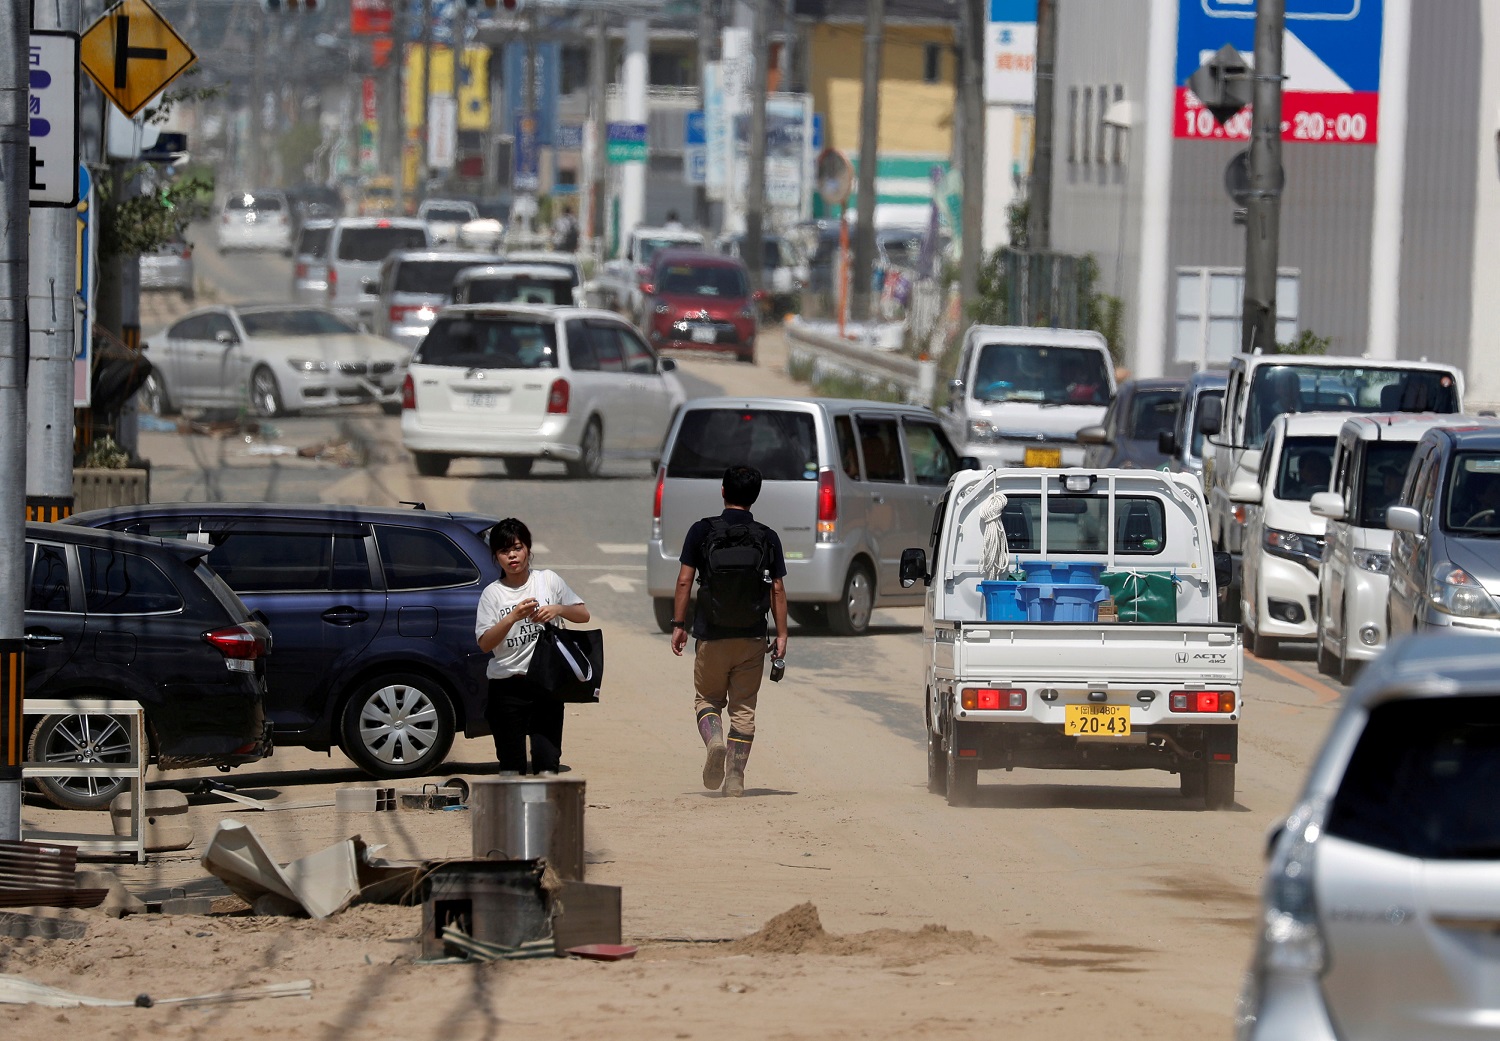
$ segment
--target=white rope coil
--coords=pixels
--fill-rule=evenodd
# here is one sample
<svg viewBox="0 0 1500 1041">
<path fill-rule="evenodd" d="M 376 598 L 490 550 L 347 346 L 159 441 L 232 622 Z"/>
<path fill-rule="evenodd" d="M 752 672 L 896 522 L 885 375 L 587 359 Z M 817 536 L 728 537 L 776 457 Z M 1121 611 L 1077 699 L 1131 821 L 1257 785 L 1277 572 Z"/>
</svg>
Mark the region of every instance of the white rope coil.
<svg viewBox="0 0 1500 1041">
<path fill-rule="evenodd" d="M 1002 520 L 1003 511 L 1008 501 L 1006 496 L 997 490 L 997 478 L 992 484 L 992 490 L 981 511 L 980 519 L 983 538 L 981 569 L 984 579 L 991 581 L 1000 580 L 1010 573 L 1011 557 Z"/>
</svg>

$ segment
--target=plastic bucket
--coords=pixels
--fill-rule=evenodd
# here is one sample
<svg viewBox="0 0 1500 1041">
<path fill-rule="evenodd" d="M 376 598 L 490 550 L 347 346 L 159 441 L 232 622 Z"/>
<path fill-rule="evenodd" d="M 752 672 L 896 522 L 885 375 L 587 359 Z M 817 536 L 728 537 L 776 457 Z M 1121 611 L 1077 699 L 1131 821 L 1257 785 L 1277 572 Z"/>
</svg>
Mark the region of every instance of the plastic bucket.
<svg viewBox="0 0 1500 1041">
<path fill-rule="evenodd" d="M 1096 622 L 1098 618 L 1098 605 L 1110 596 L 1108 589 L 1101 585 L 1021 583 L 1018 592 L 1026 612 L 1026 620 L 1036 622 Z"/>
<path fill-rule="evenodd" d="M 1045 584 L 1064 585 L 1072 584 L 1097 585 L 1106 565 L 1102 563 L 1082 562 L 1054 562 L 1037 561 L 1024 562 L 1019 565 L 1028 582 Z"/>
<path fill-rule="evenodd" d="M 1027 612 L 1020 599 L 1018 590 L 1022 583 L 1014 581 L 980 581 L 979 586 L 980 592 L 984 599 L 985 613 L 985 620 L 989 622 L 1021 622 L 1027 620 Z"/>
</svg>

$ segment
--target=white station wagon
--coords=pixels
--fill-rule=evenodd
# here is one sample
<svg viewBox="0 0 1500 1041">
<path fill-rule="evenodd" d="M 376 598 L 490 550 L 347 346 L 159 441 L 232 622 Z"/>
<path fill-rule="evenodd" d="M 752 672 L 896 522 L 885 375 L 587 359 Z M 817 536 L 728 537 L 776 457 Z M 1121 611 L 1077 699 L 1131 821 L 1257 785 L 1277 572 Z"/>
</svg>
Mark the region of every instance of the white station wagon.
<svg viewBox="0 0 1500 1041">
<path fill-rule="evenodd" d="M 635 329 L 610 311 L 529 305 L 470 305 L 445 308 L 413 355 L 402 395 L 402 438 L 421 476 L 443 476 L 454 458 L 500 458 L 509 477 L 526 477 L 538 459 L 562 462 L 572 478 L 597 477 L 605 459 L 636 459 L 648 462 L 655 473 L 669 424 L 686 397 L 671 360 L 657 357 Z"/>
</svg>

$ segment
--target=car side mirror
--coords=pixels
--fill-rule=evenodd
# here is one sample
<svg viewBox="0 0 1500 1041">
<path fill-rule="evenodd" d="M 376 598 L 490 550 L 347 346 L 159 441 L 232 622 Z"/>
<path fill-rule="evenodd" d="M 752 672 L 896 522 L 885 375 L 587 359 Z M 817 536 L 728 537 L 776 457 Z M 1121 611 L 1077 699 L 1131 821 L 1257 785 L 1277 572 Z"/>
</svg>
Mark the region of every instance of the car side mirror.
<svg viewBox="0 0 1500 1041">
<path fill-rule="evenodd" d="M 678 366 L 675 360 L 670 358 L 658 358 L 658 371 L 663 373 L 672 372 L 676 370 Z"/>
<path fill-rule="evenodd" d="M 1228 587 L 1233 581 L 1233 556 L 1227 552 L 1213 552 L 1213 566 L 1216 585 L 1222 588 Z"/>
<path fill-rule="evenodd" d="M 232 331 L 222 330 L 215 334 L 215 342 L 225 346 L 232 346 L 238 343 L 238 339 Z"/>
<path fill-rule="evenodd" d="M 910 588 L 919 580 L 926 584 L 930 584 L 930 577 L 927 570 L 927 564 L 925 550 L 918 548 L 908 548 L 903 551 L 900 559 L 899 570 L 899 578 L 902 588 Z"/>
<path fill-rule="evenodd" d="M 1103 426 L 1095 425 L 1082 428 L 1077 431 L 1076 437 L 1079 442 L 1096 445 L 1105 445 L 1110 442 L 1106 430 Z"/>
<path fill-rule="evenodd" d="M 1178 447 L 1175 431 L 1169 430 L 1165 430 L 1158 433 L 1158 450 L 1160 454 L 1171 456 L 1177 455 Z"/>
<path fill-rule="evenodd" d="M 1421 537 L 1421 515 L 1415 507 L 1394 505 L 1387 508 L 1385 518 L 1385 525 L 1389 530 L 1404 532 Z"/>
<path fill-rule="evenodd" d="M 1310 500 L 1310 509 L 1313 514 L 1333 520 L 1342 520 L 1345 514 L 1344 501 L 1338 493 L 1330 492 L 1318 492 L 1313 494 Z"/>
<path fill-rule="evenodd" d="M 1214 397 L 1206 397 L 1200 404 L 1197 419 L 1197 431 L 1207 436 L 1213 436 L 1219 434 L 1222 428 L 1223 412 L 1223 404 L 1221 399 Z"/>
<path fill-rule="evenodd" d="M 1249 480 L 1241 479 L 1232 482 L 1229 489 L 1229 497 L 1232 502 L 1247 504 L 1256 504 L 1261 502 L 1262 496 L 1262 490 L 1258 483 Z"/>
<path fill-rule="evenodd" d="M 642 294 L 650 296 L 655 294 L 656 290 L 654 283 L 644 281 L 639 284 L 639 288 Z"/>
<path fill-rule="evenodd" d="M 361 287 L 363 292 L 370 295 L 378 295 L 379 289 L 379 280 L 376 278 L 365 278 L 361 280 Z"/>
<path fill-rule="evenodd" d="M 966 455 L 959 458 L 958 468 L 960 471 L 973 470 L 979 470 L 983 468 L 979 458 L 971 455 Z"/>
</svg>

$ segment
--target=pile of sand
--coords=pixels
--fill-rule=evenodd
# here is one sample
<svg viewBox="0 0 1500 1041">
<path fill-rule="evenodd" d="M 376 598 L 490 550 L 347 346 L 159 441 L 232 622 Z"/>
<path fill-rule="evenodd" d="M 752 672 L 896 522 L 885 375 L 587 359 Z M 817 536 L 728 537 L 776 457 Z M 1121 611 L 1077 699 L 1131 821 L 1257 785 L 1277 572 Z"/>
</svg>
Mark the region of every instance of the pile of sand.
<svg viewBox="0 0 1500 1041">
<path fill-rule="evenodd" d="M 878 957 L 887 965 L 911 964 L 946 955 L 978 952 L 993 949 L 994 943 L 987 938 L 968 931 L 950 931 L 946 926 L 927 924 L 916 930 L 881 929 L 841 936 L 827 933 L 822 926 L 816 906 L 809 902 L 796 906 L 772 918 L 756 933 L 725 945 L 720 949 L 727 954 L 815 954 L 839 956 L 865 955 Z"/>
</svg>

